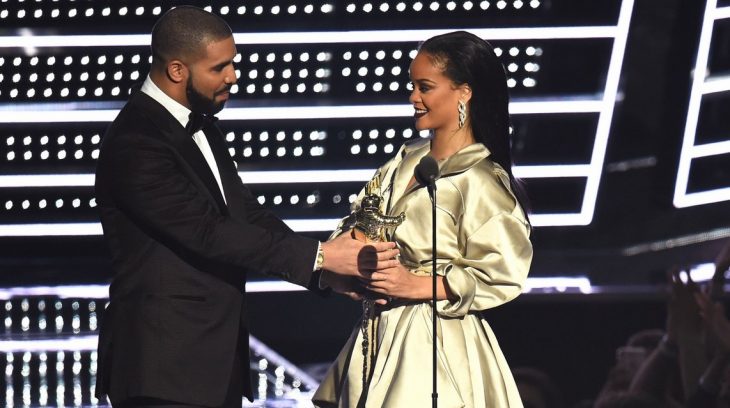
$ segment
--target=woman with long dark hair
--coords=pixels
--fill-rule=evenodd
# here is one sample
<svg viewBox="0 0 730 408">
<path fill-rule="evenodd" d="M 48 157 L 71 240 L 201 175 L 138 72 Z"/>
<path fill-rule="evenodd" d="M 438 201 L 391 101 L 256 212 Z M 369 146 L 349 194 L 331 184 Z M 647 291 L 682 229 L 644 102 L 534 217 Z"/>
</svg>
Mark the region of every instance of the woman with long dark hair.
<svg viewBox="0 0 730 408">
<path fill-rule="evenodd" d="M 396 217 L 402 213 L 406 217 L 387 238 L 395 241 L 400 249 L 400 263 L 395 267 L 375 272 L 363 284 L 367 290 L 383 297 L 357 328 L 331 368 L 314 397 L 315 404 L 322 407 L 428 407 L 431 403 L 432 363 L 432 328 L 430 299 L 432 292 L 431 202 L 426 188 L 418 184 L 413 176 L 415 167 L 424 156 L 430 155 L 438 162 L 441 176 L 437 181 L 437 234 L 438 398 L 440 407 L 522 407 L 521 401 L 509 368 L 490 327 L 480 312 L 507 302 L 520 294 L 533 256 L 529 235 L 531 229 L 511 167 L 507 84 L 503 67 L 489 44 L 475 35 L 465 32 L 454 32 L 431 38 L 423 43 L 409 69 L 413 88 L 410 101 L 414 108 L 415 127 L 419 130 L 430 129 L 432 137 L 405 144 L 393 159 L 380 168 L 353 206 L 358 212 L 363 197 L 377 195 L 383 217 Z M 349 292 L 344 283 L 326 273 L 323 279 L 339 291 Z M 348 231 L 347 217 L 336 234 Z"/>
</svg>

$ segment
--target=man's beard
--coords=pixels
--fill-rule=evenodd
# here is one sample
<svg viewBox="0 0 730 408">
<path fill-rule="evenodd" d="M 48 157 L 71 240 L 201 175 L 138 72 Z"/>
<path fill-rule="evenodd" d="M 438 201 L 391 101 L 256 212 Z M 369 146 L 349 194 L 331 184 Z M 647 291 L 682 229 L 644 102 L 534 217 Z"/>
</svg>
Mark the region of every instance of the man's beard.
<svg viewBox="0 0 730 408">
<path fill-rule="evenodd" d="M 215 100 L 207 97 L 194 88 L 192 75 L 189 75 L 186 87 L 186 95 L 192 112 L 209 115 L 213 115 L 221 111 L 224 107 L 225 101 L 216 102 Z"/>
</svg>

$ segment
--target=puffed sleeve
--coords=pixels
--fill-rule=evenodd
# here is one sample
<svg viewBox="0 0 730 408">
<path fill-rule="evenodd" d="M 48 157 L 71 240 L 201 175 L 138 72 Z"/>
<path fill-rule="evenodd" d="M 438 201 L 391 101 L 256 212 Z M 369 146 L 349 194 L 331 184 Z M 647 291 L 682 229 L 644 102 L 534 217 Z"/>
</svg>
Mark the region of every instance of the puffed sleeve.
<svg viewBox="0 0 730 408">
<path fill-rule="evenodd" d="M 462 257 L 453 259 L 447 264 L 440 267 L 450 290 L 455 297 L 455 300 L 445 300 L 438 303 L 439 314 L 449 317 L 460 317 L 470 312 L 488 309 L 507 302 L 519 295 L 526 280 L 532 257 L 532 248 L 529 238 L 529 226 L 520 218 L 513 214 L 502 212 L 491 217 L 471 234 L 467 239 Z"/>
</svg>

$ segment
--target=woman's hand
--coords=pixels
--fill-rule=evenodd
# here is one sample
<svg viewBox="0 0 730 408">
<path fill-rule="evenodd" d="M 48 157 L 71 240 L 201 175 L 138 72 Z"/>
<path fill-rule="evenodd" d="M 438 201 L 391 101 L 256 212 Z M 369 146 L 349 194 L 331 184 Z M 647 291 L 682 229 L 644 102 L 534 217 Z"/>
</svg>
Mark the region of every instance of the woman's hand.
<svg viewBox="0 0 730 408">
<path fill-rule="evenodd" d="M 423 297 L 424 287 L 427 288 L 430 281 L 427 277 L 413 275 L 406 267 L 399 263 L 397 266 L 379 270 L 372 273 L 370 279 L 362 279 L 366 289 L 384 296 L 405 299 L 425 299 L 430 297 L 427 295 Z"/>
<path fill-rule="evenodd" d="M 395 266 L 378 270 L 372 273 L 370 279 L 361 279 L 365 288 L 375 293 L 389 297 L 412 300 L 427 300 L 432 298 L 432 276 L 427 276 L 414 274 L 400 263 Z M 453 297 L 446 284 L 442 276 L 437 276 L 437 299 L 442 300 Z"/>
</svg>

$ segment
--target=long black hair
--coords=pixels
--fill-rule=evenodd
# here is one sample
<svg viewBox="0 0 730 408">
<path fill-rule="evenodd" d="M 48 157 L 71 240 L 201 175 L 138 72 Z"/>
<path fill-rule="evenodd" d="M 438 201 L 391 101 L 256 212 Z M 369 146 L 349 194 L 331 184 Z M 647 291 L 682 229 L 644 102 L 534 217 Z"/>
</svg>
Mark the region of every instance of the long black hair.
<svg viewBox="0 0 730 408">
<path fill-rule="evenodd" d="M 509 98 L 506 74 L 503 66 L 489 43 L 475 35 L 464 31 L 457 31 L 432 37 L 421 44 L 419 50 L 428 54 L 438 66 L 442 67 L 444 75 L 457 85 L 468 84 L 472 91 L 472 95 L 468 105 L 469 122 L 475 140 L 485 145 L 491 151 L 491 159 L 502 167 L 508 174 L 511 186 L 520 205 L 527 212 L 527 198 L 524 190 L 512 173 L 512 162 L 509 111 Z"/>
</svg>

